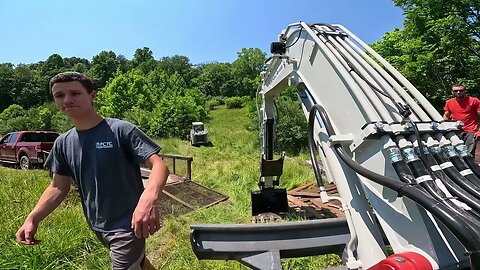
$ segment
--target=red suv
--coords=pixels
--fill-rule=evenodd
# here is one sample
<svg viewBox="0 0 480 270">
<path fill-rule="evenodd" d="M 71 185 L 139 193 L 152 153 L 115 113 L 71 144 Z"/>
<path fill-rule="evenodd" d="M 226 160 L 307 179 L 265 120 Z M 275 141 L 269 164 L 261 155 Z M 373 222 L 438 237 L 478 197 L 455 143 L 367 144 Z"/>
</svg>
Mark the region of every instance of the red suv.
<svg viewBox="0 0 480 270">
<path fill-rule="evenodd" d="M 19 131 L 15 132 L 9 133 L 0 140 L 0 162 L 19 165 L 20 168 L 25 170 L 30 168 L 34 165 L 42 166 L 43 165 L 48 154 L 52 147 L 55 140 L 59 135 L 58 133 L 50 131 Z"/>
</svg>

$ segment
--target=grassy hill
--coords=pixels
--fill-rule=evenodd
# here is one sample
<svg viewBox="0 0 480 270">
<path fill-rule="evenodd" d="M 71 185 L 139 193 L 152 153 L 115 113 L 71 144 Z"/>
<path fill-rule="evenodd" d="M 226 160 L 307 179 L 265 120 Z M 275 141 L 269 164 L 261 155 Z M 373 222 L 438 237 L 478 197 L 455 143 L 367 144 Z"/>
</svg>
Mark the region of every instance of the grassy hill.
<svg viewBox="0 0 480 270">
<path fill-rule="evenodd" d="M 211 112 L 211 119 L 206 125 L 212 145 L 208 147 L 192 147 L 185 141 L 177 139 L 167 139 L 159 141 L 163 153 L 193 157 L 192 170 L 192 179 L 228 196 L 229 200 L 209 208 L 200 210 L 178 217 L 165 217 L 162 229 L 147 240 L 147 253 L 149 258 L 157 269 L 247 269 L 237 262 L 213 261 L 198 261 L 192 251 L 189 239 L 189 225 L 196 223 L 250 223 L 250 190 L 257 189 L 259 157 L 258 134 L 246 129 L 250 122 L 246 109 L 229 110 L 224 108 L 220 108 Z M 42 191 L 49 184 L 48 171 L 36 170 L 26 172 L 0 166 L 0 218 L 2 222 L 0 229 L 0 269 L 110 269 L 108 251 L 100 245 L 85 223 L 78 196 L 72 191 L 67 200 L 41 224 L 37 236 L 42 242 L 35 246 L 25 246 L 17 244 L 14 239 L 14 235 L 26 215 L 36 203 Z M 291 188 L 314 179 L 313 172 L 305 164 L 306 154 L 286 160 L 281 181 L 283 186 Z M 323 256 L 306 258 L 284 260 L 284 269 L 321 269 L 338 263 L 338 256 Z"/>
</svg>

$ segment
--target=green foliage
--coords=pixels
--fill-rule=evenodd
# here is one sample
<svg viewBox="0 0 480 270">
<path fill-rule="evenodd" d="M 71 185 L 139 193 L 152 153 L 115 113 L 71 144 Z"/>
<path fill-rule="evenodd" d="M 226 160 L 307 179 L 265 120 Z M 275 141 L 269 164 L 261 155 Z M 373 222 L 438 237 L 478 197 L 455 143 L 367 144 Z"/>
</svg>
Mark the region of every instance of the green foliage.
<svg viewBox="0 0 480 270">
<path fill-rule="evenodd" d="M 276 105 L 278 111 L 276 129 L 276 151 L 285 151 L 292 154 L 298 154 L 303 150 L 307 150 L 307 121 L 296 95 L 293 99 L 291 94 L 296 92 L 294 88 L 290 88 L 290 89 L 281 94 L 280 98 L 277 100 Z"/>
<path fill-rule="evenodd" d="M 259 80 L 259 73 L 263 70 L 265 66 L 266 54 L 257 48 L 242 48 L 242 51 L 238 53 L 238 58 L 232 64 L 232 73 L 236 83 L 237 91 L 236 96 L 247 96 L 254 97 L 255 95 Z"/>
<path fill-rule="evenodd" d="M 102 51 L 91 60 L 75 57 L 64 58 L 58 54 L 53 54 L 44 61 L 26 65 L 0 64 L 0 112 L 13 104 L 17 104 L 27 111 L 0 123 L 0 131 L 4 132 L 19 129 L 52 129 L 58 132 L 64 132 L 71 128 L 72 124 L 68 118 L 54 107 L 42 105 L 50 103 L 52 99 L 48 84 L 51 77 L 63 71 L 76 71 L 85 73 L 93 79 L 98 95 L 94 105 L 102 116 L 128 119 L 137 125 L 148 134 L 159 136 L 183 136 L 189 128 L 191 121 L 207 121 L 208 117 L 206 107 L 210 110 L 226 103 L 221 97 L 238 97 L 230 101 L 229 106 L 240 108 L 252 102 L 249 97 L 254 96 L 259 80 L 259 72 L 264 69 L 265 54 L 261 50 L 253 48 L 243 48 L 238 54 L 238 58 L 232 63 L 213 63 L 192 65 L 188 57 L 177 55 L 163 57 L 157 61 L 147 46 L 136 50 L 131 61 L 112 51 Z M 206 97 L 218 96 L 207 103 Z"/>
<path fill-rule="evenodd" d="M 17 118 L 15 117 L 23 116 L 26 112 L 22 106 L 15 104 L 13 104 L 11 105 L 0 113 L 0 121 L 3 122 L 7 121 L 10 119 Z"/>
<path fill-rule="evenodd" d="M 240 97 L 230 97 L 225 100 L 226 107 L 230 109 L 237 108 L 242 108 L 243 106 L 242 98 Z"/>
<path fill-rule="evenodd" d="M 225 105 L 225 98 L 218 96 L 210 98 L 206 102 L 206 106 L 208 110 L 213 110 L 217 107 L 223 105 Z"/>
<path fill-rule="evenodd" d="M 156 135 L 152 133 L 150 129 L 151 127 L 151 122 L 153 118 L 154 120 L 154 115 L 152 111 L 145 110 L 137 107 L 134 107 L 125 114 L 125 119 L 130 122 L 134 124 L 149 136 L 154 136 Z"/>
<path fill-rule="evenodd" d="M 159 60 L 157 64 L 156 69 L 160 70 L 164 72 L 170 76 L 176 74 L 182 78 L 185 82 L 188 87 L 192 86 L 191 82 L 193 78 L 197 76 L 197 75 L 190 62 L 189 58 L 185 56 L 175 55 L 171 57 L 163 57 Z"/>
<path fill-rule="evenodd" d="M 374 43 L 372 47 L 391 63 L 439 108 L 443 105 L 445 99 L 451 96 L 450 91 L 451 84 L 466 82 L 473 91 L 469 91 L 471 95 L 480 95 L 480 63 L 479 59 L 480 43 L 480 23 L 479 18 L 480 2 L 475 0 L 458 1 L 454 0 L 431 1 L 421 0 L 394 0 L 395 4 L 403 9 L 405 14 L 404 29 L 397 29 L 387 34 L 379 41 Z"/>
<path fill-rule="evenodd" d="M 231 89 L 228 82 L 234 79 L 231 70 L 231 65 L 228 63 L 209 63 L 204 66 L 199 76 L 194 79 L 193 80 L 194 85 L 198 88 L 208 97 L 224 95 L 225 96 L 229 96 L 234 93 L 234 89 Z"/>
<path fill-rule="evenodd" d="M 135 52 L 133 58 L 131 62 L 133 68 L 140 70 L 145 74 L 146 74 L 150 71 L 155 69 L 156 64 L 157 64 L 153 56 L 153 52 L 147 47 L 140 48 L 138 48 Z"/>
<path fill-rule="evenodd" d="M 57 111 L 52 117 L 51 123 L 52 125 L 52 130 L 57 131 L 55 132 L 63 133 L 73 128 L 73 124 L 67 116 L 63 113 L 59 111 Z"/>
<path fill-rule="evenodd" d="M 53 130 L 61 133 L 69 129 L 73 126 L 69 119 L 57 109 L 54 103 L 49 103 L 38 107 L 25 110 L 20 106 L 15 104 L 4 110 L 0 115 L 0 134 L 5 134 L 9 132 L 23 130 Z"/>
<path fill-rule="evenodd" d="M 189 131 L 192 122 L 202 120 L 206 118 L 207 114 L 203 104 L 197 104 L 198 100 L 195 99 L 196 90 L 189 90 L 190 95 L 183 95 L 176 93 L 170 93 L 169 95 L 165 95 L 158 103 L 154 110 L 153 117 L 150 121 L 150 132 L 153 136 L 160 137 L 177 137 L 184 138 Z"/>
<path fill-rule="evenodd" d="M 207 99 L 206 106 L 208 110 L 213 110 L 217 107 L 221 105 L 219 101 L 216 99 L 209 99 L 208 101 Z"/>
<path fill-rule="evenodd" d="M 99 108 L 99 111 L 102 115 L 110 117 L 123 118 L 126 112 L 135 107 L 141 108 L 145 110 L 151 110 L 154 108 L 152 94 L 148 87 L 147 80 L 141 71 L 137 70 L 133 70 L 125 74 L 119 74 L 111 81 L 105 87 L 98 95 L 96 100 Z"/>
<path fill-rule="evenodd" d="M 281 93 L 280 97 L 275 101 L 276 113 L 277 116 L 276 121 L 275 148 L 276 153 L 280 153 L 284 151 L 288 154 L 298 155 L 298 154 L 307 149 L 308 144 L 307 133 L 307 121 L 299 102 L 297 96 L 295 88 L 291 87 Z M 248 127 L 249 130 L 254 130 L 258 133 L 260 126 L 259 117 L 257 113 L 257 107 L 253 99 L 247 106 L 250 117 L 252 120 Z M 261 100 L 258 100 L 258 106 L 261 106 Z"/>
<path fill-rule="evenodd" d="M 21 106 L 16 104 L 12 104 L 2 112 L 0 114 L 0 134 L 3 135 L 10 132 L 20 130 L 24 130 L 28 125 L 27 120 L 25 116 L 26 112 Z"/>
<path fill-rule="evenodd" d="M 93 80 L 96 87 L 99 88 L 103 88 L 106 84 L 114 75 L 117 70 L 118 65 L 117 58 L 116 54 L 112 51 L 101 51 L 98 55 L 94 56 L 92 60 L 91 67 L 88 72 L 89 77 Z"/>
</svg>

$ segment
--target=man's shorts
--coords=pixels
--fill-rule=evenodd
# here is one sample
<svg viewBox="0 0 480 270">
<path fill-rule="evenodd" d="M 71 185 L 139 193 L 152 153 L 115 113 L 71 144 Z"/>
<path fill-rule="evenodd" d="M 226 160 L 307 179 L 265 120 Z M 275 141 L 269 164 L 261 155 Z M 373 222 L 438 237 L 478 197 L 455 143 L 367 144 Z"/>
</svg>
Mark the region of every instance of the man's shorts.
<svg viewBox="0 0 480 270">
<path fill-rule="evenodd" d="M 100 240 L 110 251 L 110 255 L 112 262 L 112 270 L 141 270 L 141 264 L 145 257 L 145 238 L 137 238 L 133 232 L 110 232 L 106 233 L 102 232 L 95 232 L 97 236 Z"/>
</svg>

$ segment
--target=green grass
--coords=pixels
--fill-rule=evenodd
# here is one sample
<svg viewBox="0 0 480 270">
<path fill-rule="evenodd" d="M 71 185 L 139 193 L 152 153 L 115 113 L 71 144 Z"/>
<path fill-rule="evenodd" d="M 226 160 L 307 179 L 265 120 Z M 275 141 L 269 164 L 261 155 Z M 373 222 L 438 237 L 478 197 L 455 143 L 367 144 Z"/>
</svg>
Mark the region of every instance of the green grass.
<svg viewBox="0 0 480 270">
<path fill-rule="evenodd" d="M 207 209 L 200 210 L 178 217 L 166 217 L 161 230 L 147 240 L 147 253 L 150 260 L 157 269 L 248 269 L 235 261 L 200 261 L 194 256 L 189 239 L 189 225 L 196 223 L 250 223 L 250 191 L 256 189 L 259 175 L 259 159 L 258 134 L 246 129 L 250 121 L 246 109 L 237 109 L 229 110 L 221 107 L 211 112 L 211 120 L 206 125 L 212 145 L 208 147 L 191 147 L 186 140 L 168 139 L 158 141 L 163 148 L 162 153 L 193 157 L 192 170 L 193 180 L 228 196 L 229 200 Z M 48 172 L 37 170 L 25 172 L 0 166 L 0 216 L 2 224 L 0 228 L 0 269 L 110 269 L 108 251 L 102 247 L 86 224 L 77 195 L 72 191 L 65 203 L 40 224 L 40 228 L 37 235 L 42 242 L 35 246 L 25 246 L 17 244 L 14 239 L 14 235 L 26 215 L 34 206 L 43 190 L 49 183 Z M 307 155 L 303 154 L 286 160 L 281 184 L 289 189 L 313 180 L 314 176 L 312 170 L 306 165 Z M 283 260 L 284 269 L 320 269 L 338 264 L 338 257 L 330 255 Z"/>
<path fill-rule="evenodd" d="M 34 206 L 43 191 L 49 183 L 48 172 L 39 170 L 22 171 L 4 167 L 0 167 L 0 219 L 3 223 L 0 227 L 0 269 L 107 269 L 109 265 L 108 251 L 103 248 L 94 235 L 87 227 L 77 195 L 73 189 L 63 204 L 45 220 L 41 224 L 36 237 L 41 241 L 38 245 L 30 246 L 21 245 L 15 242 L 15 233 L 22 223 L 25 217 Z"/>
</svg>

